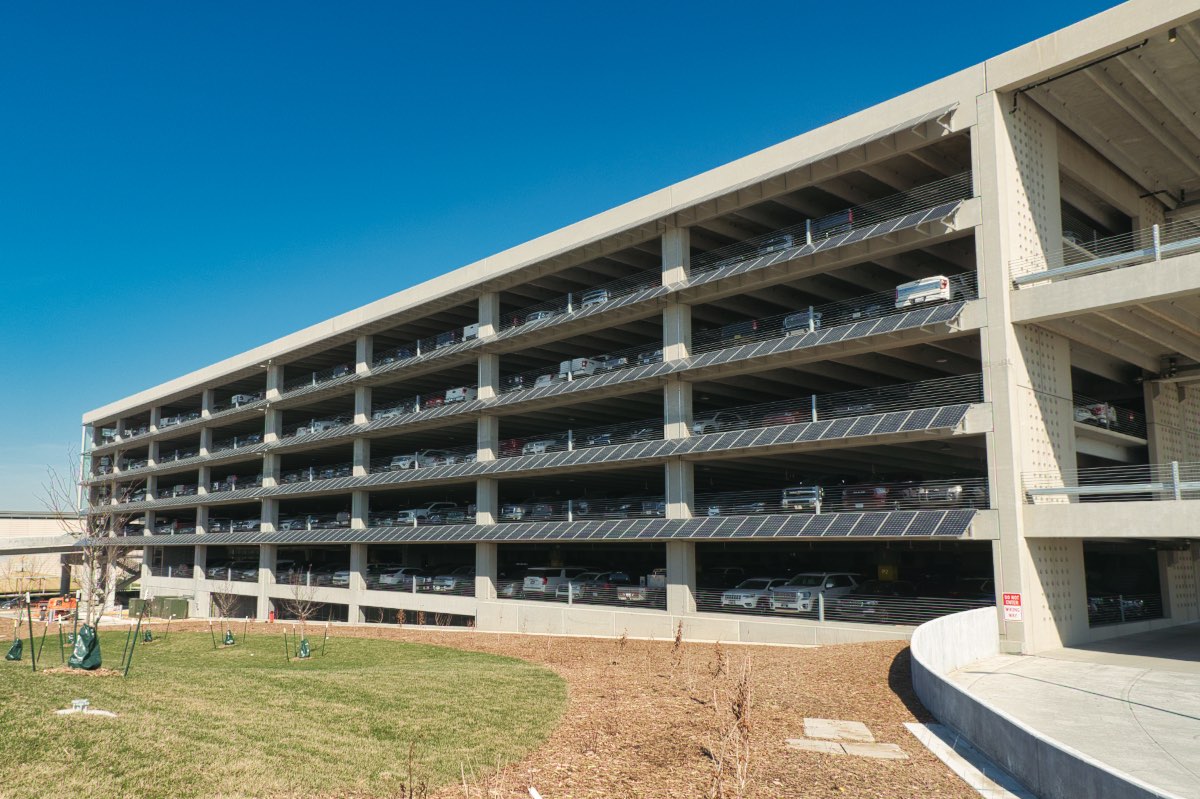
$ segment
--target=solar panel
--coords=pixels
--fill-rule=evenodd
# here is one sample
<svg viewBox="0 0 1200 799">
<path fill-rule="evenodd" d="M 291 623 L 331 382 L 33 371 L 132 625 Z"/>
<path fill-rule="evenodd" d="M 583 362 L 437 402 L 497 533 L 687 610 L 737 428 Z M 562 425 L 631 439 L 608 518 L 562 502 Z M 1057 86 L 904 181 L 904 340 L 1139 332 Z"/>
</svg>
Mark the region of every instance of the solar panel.
<svg viewBox="0 0 1200 799">
<path fill-rule="evenodd" d="M 859 520 L 860 514 L 848 513 L 835 513 L 832 521 L 824 534 L 826 536 L 848 536 L 851 532 Z"/>
<path fill-rule="evenodd" d="M 906 321 L 909 317 L 909 314 L 892 314 L 882 318 L 877 321 L 873 331 L 876 335 L 889 332 L 903 327 L 907 327 Z"/>
<path fill-rule="evenodd" d="M 912 521 L 917 515 L 917 511 L 896 511 L 886 514 L 886 517 L 876 533 L 877 536 L 898 536 L 904 534 Z"/>
<path fill-rule="evenodd" d="M 848 437 L 864 436 L 869 435 L 875 430 L 884 417 L 881 415 L 872 415 L 858 418 L 853 424 L 847 434 Z"/>
<path fill-rule="evenodd" d="M 859 537 L 876 536 L 882 526 L 885 522 L 889 514 L 885 512 L 868 512 L 861 515 L 857 524 L 853 527 L 852 536 Z"/>
<path fill-rule="evenodd" d="M 908 431 L 928 429 L 936 414 L 937 408 L 924 408 L 913 411 L 908 418 L 901 426 L 901 431 Z"/>
<path fill-rule="evenodd" d="M 919 511 L 905 532 L 905 536 L 932 536 L 943 518 L 945 512 L 939 511 Z"/>
<path fill-rule="evenodd" d="M 856 421 L 856 417 L 833 419 L 829 426 L 821 436 L 821 440 L 844 437 Z"/>
<path fill-rule="evenodd" d="M 948 406 L 937 411 L 929 427 L 937 428 L 956 427 L 962 420 L 969 409 L 969 405 L 963 404 L 960 405 Z"/>
<path fill-rule="evenodd" d="M 966 533 L 976 513 L 975 509 L 954 509 L 948 511 L 942 520 L 934 530 L 933 536 L 960 536 Z"/>
</svg>

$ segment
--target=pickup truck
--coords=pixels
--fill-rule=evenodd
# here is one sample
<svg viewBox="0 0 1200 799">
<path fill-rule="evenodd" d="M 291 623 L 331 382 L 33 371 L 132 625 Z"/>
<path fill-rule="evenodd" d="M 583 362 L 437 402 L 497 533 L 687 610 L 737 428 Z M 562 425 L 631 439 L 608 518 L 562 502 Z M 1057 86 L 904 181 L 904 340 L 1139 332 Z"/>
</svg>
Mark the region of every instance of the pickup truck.
<svg viewBox="0 0 1200 799">
<path fill-rule="evenodd" d="M 630 603 L 647 603 L 665 598 L 667 582 L 666 568 L 656 568 L 636 585 L 617 586 L 616 597 L 619 601 Z"/>
<path fill-rule="evenodd" d="M 799 485 L 782 489 L 780 507 L 785 512 L 800 512 L 809 511 L 820 514 L 823 498 L 823 489 L 819 486 L 811 486 Z"/>
<path fill-rule="evenodd" d="M 946 276 L 941 275 L 921 279 L 898 285 L 895 291 L 895 308 L 900 309 L 933 302 L 950 301 L 954 295 L 949 280 Z"/>
</svg>

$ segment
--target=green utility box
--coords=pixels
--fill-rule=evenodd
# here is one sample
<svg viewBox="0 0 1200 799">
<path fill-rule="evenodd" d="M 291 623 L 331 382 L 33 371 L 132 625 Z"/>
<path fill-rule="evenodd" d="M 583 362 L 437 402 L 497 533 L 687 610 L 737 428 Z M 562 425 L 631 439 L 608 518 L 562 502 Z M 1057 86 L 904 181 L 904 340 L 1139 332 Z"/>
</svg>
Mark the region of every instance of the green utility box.
<svg viewBox="0 0 1200 799">
<path fill-rule="evenodd" d="M 185 597 L 155 597 L 149 601 L 148 615 L 155 618 L 169 618 L 184 619 L 188 618 L 189 600 Z M 134 617 L 139 616 L 148 601 L 143 599 L 132 599 L 129 604 L 129 616 Z"/>
</svg>

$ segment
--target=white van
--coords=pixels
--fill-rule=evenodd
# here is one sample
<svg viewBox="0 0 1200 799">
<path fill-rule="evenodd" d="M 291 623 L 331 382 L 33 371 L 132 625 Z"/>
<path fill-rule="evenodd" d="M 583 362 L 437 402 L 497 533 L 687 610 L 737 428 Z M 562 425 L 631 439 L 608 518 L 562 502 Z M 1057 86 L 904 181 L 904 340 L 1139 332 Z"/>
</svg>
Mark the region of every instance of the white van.
<svg viewBox="0 0 1200 799">
<path fill-rule="evenodd" d="M 559 379 L 566 379 L 569 375 L 574 378 L 578 378 L 588 376 L 594 374 L 599 364 L 591 359 L 587 358 L 577 358 L 570 360 L 560 362 L 559 375 Z"/>
<path fill-rule="evenodd" d="M 479 335 L 479 329 L 480 325 L 477 323 L 463 326 L 463 332 L 462 341 L 469 341 L 477 339 Z"/>
<path fill-rule="evenodd" d="M 815 311 L 806 310 L 801 312 L 794 313 L 785 317 L 782 324 L 784 336 L 795 336 L 810 332 L 810 314 L 811 316 L 811 330 L 817 330 L 821 329 L 822 313 Z"/>
<path fill-rule="evenodd" d="M 459 387 L 446 390 L 444 401 L 446 404 L 460 402 L 470 401 L 477 398 L 477 389 L 472 387 Z"/>
<path fill-rule="evenodd" d="M 949 279 L 945 276 L 939 275 L 909 282 L 897 286 L 895 294 L 895 307 L 899 309 L 932 302 L 943 301 L 948 301 L 953 297 Z"/>
</svg>

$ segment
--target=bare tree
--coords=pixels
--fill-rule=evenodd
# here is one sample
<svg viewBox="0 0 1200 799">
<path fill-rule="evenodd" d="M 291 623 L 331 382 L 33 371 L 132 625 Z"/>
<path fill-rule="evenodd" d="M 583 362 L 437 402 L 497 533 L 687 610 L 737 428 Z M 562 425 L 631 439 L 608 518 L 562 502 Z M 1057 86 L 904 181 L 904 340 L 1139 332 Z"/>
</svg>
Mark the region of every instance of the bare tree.
<svg viewBox="0 0 1200 799">
<path fill-rule="evenodd" d="M 289 575 L 288 581 L 289 589 L 289 596 L 281 601 L 282 608 L 290 615 L 300 621 L 302 634 L 306 623 L 315 617 L 316 613 L 323 607 L 323 603 L 316 601 L 316 588 L 311 584 L 310 573 L 297 570 Z"/>
<path fill-rule="evenodd" d="M 145 481 L 114 482 L 105 486 L 89 487 L 84 483 L 83 462 L 75 452 L 68 452 L 66 468 L 61 470 L 49 465 L 40 499 L 45 508 L 52 513 L 63 531 L 77 540 L 78 575 L 81 597 L 79 612 L 84 623 L 93 626 L 102 613 L 122 574 L 135 575 L 140 568 L 140 560 L 131 556 L 138 550 L 104 543 L 108 539 L 129 534 L 131 521 L 141 513 L 122 510 L 121 503 L 126 503 Z M 120 463 L 121 453 L 112 455 L 112 462 Z M 114 496 L 119 504 L 112 504 Z"/>
</svg>

